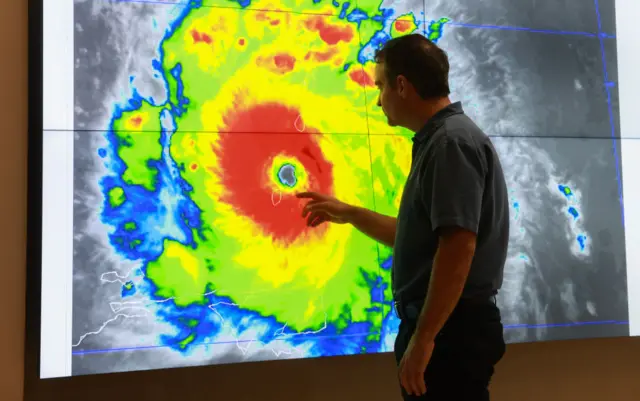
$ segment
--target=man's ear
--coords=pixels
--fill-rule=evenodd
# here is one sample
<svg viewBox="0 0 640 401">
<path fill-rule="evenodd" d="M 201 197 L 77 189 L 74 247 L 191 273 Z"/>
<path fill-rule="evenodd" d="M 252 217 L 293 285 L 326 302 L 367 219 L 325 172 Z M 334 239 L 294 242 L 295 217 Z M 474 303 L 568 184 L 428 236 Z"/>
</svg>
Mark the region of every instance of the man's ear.
<svg viewBox="0 0 640 401">
<path fill-rule="evenodd" d="M 396 79 L 396 86 L 398 93 L 402 98 L 406 97 L 407 93 L 407 81 L 405 77 L 401 75 L 398 75 Z"/>
</svg>

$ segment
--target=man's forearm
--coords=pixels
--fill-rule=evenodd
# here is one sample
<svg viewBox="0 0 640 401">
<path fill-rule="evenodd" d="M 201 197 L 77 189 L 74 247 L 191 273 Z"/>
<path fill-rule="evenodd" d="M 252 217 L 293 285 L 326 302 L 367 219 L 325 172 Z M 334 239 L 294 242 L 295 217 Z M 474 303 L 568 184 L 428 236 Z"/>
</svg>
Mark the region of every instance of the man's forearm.
<svg viewBox="0 0 640 401">
<path fill-rule="evenodd" d="M 381 243 L 390 247 L 393 247 L 395 239 L 396 227 L 396 218 L 380 214 L 364 208 L 354 207 L 348 218 L 348 222 L 354 226 L 357 229 L 369 237 Z"/>
<path fill-rule="evenodd" d="M 416 335 L 426 341 L 433 341 L 448 319 L 459 301 L 467 279 L 475 250 L 475 234 L 468 232 L 459 232 L 441 237 L 434 261 L 426 300 L 417 325 Z"/>
</svg>

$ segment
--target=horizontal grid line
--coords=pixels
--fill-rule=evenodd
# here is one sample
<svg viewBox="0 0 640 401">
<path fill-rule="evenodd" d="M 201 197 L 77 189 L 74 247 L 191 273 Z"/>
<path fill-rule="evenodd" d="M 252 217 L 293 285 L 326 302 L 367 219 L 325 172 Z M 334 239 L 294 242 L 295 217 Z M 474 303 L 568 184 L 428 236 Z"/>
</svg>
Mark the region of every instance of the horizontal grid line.
<svg viewBox="0 0 640 401">
<path fill-rule="evenodd" d="M 527 28 L 523 27 L 495 25 L 475 24 L 455 22 L 449 22 L 446 24 L 455 27 L 469 28 L 476 29 L 491 29 L 495 30 L 518 31 L 536 33 L 559 35 L 565 35 L 582 36 L 596 38 L 597 34 L 588 32 L 570 31 L 543 29 Z"/>
<path fill-rule="evenodd" d="M 177 129 L 174 133 L 186 134 L 221 135 L 299 135 L 303 134 L 307 135 L 328 136 L 360 136 L 383 137 L 412 137 L 414 133 L 381 133 L 377 134 L 364 132 L 358 133 L 351 132 L 351 133 L 330 132 L 326 133 L 310 132 L 300 132 L 296 131 L 284 132 L 250 131 L 215 131 L 193 130 L 185 130 Z M 612 140 L 612 135 L 592 136 L 568 135 L 537 135 L 515 134 L 488 134 L 487 136 L 494 139 L 565 139 L 588 140 Z M 76 134 L 101 134 L 113 132 L 135 134 L 159 134 L 169 131 L 146 130 L 121 130 L 115 131 L 107 129 L 43 129 L 43 133 L 52 132 L 66 132 Z M 640 140 L 640 136 L 636 137 L 627 137 L 615 136 L 614 139 L 627 140 Z"/>
<path fill-rule="evenodd" d="M 519 329 L 557 328 L 564 327 L 576 327 L 587 326 L 610 325 L 629 325 L 628 321 L 607 320 L 609 321 L 578 322 L 574 323 L 542 324 L 520 324 L 504 325 L 504 330 Z M 71 355 L 84 355 L 134 351 L 160 349 L 172 347 L 170 345 L 156 345 L 152 346 L 126 347 L 117 348 L 74 351 Z M 336 339 L 348 337 L 363 337 L 371 335 L 377 335 L 380 333 L 374 332 L 368 333 L 349 334 L 341 335 L 315 336 L 300 336 L 306 340 Z M 209 342 L 203 342 L 191 344 L 193 346 L 220 345 L 239 344 L 243 344 L 255 342 L 261 342 L 257 340 L 231 340 L 233 341 Z M 296 337 L 292 336 L 291 337 L 274 339 L 273 341 L 280 341 L 289 340 Z M 390 334 L 395 334 L 398 332 L 390 332 Z"/>
<path fill-rule="evenodd" d="M 378 335 L 378 332 L 370 332 L 366 333 L 358 333 L 338 335 L 314 335 L 310 336 L 294 335 L 287 337 L 274 338 L 272 341 L 283 341 L 300 338 L 307 340 L 312 340 L 335 339 L 351 337 L 365 337 L 371 335 Z M 153 346 L 129 347 L 116 348 L 108 349 L 86 350 L 72 352 L 72 355 L 96 353 L 119 352 L 151 349 L 168 348 L 173 347 L 170 345 L 151 345 Z M 191 346 L 222 345 L 256 343 L 261 343 L 263 342 L 252 338 L 252 340 L 234 340 L 224 341 L 200 342 L 191 344 Z"/>
<path fill-rule="evenodd" d="M 357 132 L 327 132 L 329 133 L 313 132 L 287 131 L 220 131 L 198 130 L 184 130 L 180 129 L 172 131 L 170 130 L 114 130 L 106 129 L 102 130 L 98 129 L 74 130 L 59 129 L 49 130 L 44 129 L 45 132 L 62 132 L 85 133 L 107 133 L 111 132 L 124 133 L 128 133 L 132 134 L 136 133 L 143 134 L 158 134 L 165 132 L 188 134 L 194 134 L 215 135 L 219 134 L 228 135 L 303 135 L 321 135 L 319 136 L 336 135 L 366 136 L 370 134 L 365 131 L 359 133 Z M 387 134 L 390 135 L 403 136 L 399 134 Z"/>
</svg>

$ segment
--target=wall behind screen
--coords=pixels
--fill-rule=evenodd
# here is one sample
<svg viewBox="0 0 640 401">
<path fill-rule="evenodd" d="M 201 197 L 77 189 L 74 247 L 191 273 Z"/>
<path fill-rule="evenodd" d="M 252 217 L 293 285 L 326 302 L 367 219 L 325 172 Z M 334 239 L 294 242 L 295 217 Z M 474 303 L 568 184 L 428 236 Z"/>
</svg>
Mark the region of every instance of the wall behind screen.
<svg viewBox="0 0 640 401">
<path fill-rule="evenodd" d="M 135 383 L 124 375 L 114 383 L 113 377 L 99 376 L 80 380 L 94 401 L 119 399 L 127 400 L 128 389 L 145 389 L 145 399 L 191 401 L 221 400 L 238 401 L 248 400 L 275 401 L 389 401 L 398 400 L 393 359 L 391 355 L 370 355 L 362 357 L 297 361 L 289 363 L 263 364 L 220 366 L 210 369 L 149 372 L 138 375 Z M 0 275 L 0 399 L 4 401 L 22 401 L 24 314 L 25 253 L 27 109 L 27 1 L 3 0 L 0 17 L 0 53 L 4 62 L 0 64 L 0 118 L 3 125 L 0 131 L 0 220 Z M 494 386 L 494 400 L 502 401 L 555 400 L 580 400 L 635 401 L 640 393 L 640 339 L 619 339 L 527 344 L 511 346 L 505 359 L 499 367 Z M 74 401 L 60 395 L 66 401 Z"/>
</svg>

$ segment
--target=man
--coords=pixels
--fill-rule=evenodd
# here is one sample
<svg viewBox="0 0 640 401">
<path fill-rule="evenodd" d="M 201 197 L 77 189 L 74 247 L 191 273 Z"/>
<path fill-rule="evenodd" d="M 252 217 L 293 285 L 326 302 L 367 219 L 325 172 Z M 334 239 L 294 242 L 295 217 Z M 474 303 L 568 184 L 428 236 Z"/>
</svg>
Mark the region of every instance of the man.
<svg viewBox="0 0 640 401">
<path fill-rule="evenodd" d="M 414 131 L 412 165 L 403 193 L 397 219 L 346 204 L 325 194 L 306 192 L 297 196 L 309 200 L 302 213 L 312 227 L 326 222 L 350 224 L 377 241 L 393 248 L 392 287 L 396 309 L 401 322 L 395 345 L 395 351 L 404 400 L 457 401 L 489 401 L 488 387 L 496 364 L 505 352 L 502 323 L 495 296 L 501 286 L 509 236 L 509 215 L 507 189 L 499 158 L 489 138 L 464 114 L 461 103 L 450 103 L 448 79 L 449 63 L 445 53 L 423 35 L 409 35 L 391 40 L 376 54 L 375 82 L 380 91 L 378 103 L 387 117 L 389 125 L 405 127 Z"/>
</svg>

